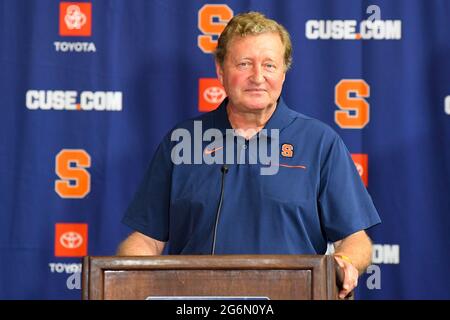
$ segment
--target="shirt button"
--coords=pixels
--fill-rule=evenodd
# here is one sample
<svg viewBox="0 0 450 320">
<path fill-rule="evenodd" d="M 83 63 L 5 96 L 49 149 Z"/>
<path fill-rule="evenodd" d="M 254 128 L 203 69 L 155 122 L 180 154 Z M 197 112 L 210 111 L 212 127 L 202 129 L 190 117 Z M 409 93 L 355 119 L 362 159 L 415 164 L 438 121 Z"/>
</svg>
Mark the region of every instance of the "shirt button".
<svg viewBox="0 0 450 320">
<path fill-rule="evenodd" d="M 247 145 L 244 144 L 242 147 L 243 149 L 247 149 Z"/>
</svg>

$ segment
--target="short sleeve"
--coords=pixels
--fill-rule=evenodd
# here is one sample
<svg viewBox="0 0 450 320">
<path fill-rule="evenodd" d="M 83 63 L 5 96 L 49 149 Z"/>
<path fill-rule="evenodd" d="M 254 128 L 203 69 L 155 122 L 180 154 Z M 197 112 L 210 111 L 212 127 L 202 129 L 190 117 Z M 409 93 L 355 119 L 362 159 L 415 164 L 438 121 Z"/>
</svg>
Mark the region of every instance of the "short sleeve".
<svg viewBox="0 0 450 320">
<path fill-rule="evenodd" d="M 369 228 L 381 222 L 379 216 L 371 198 L 364 185 L 357 171 L 353 161 L 344 143 L 340 137 L 336 135 L 333 140 L 321 166 L 319 196 L 318 203 L 321 222 L 328 241 L 338 241 L 355 232 Z"/>
<path fill-rule="evenodd" d="M 169 227 L 169 210 L 171 183 L 172 165 L 170 158 L 170 140 L 166 137 L 158 147 L 144 177 L 144 178 L 122 221 L 126 225 L 152 238 L 162 241 L 168 241 Z"/>
</svg>

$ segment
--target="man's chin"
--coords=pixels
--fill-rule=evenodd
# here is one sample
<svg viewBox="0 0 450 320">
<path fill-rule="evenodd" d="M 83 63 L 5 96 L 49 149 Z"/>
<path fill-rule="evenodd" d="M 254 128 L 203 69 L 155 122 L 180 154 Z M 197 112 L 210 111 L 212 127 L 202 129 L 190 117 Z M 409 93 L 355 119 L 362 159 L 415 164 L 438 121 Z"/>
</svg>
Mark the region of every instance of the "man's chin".
<svg viewBox="0 0 450 320">
<path fill-rule="evenodd" d="M 271 103 L 266 101 L 267 102 L 259 102 L 261 103 L 255 102 L 247 104 L 247 108 L 251 110 L 254 110 L 255 112 L 259 111 L 263 111 L 269 109 L 272 104 Z"/>
<path fill-rule="evenodd" d="M 263 110 L 269 108 L 267 107 L 271 105 L 271 102 L 266 99 L 258 99 L 258 97 L 250 97 L 244 101 L 244 105 L 249 109 L 255 110 Z"/>
<path fill-rule="evenodd" d="M 272 102 L 267 99 L 260 99 L 252 97 L 246 97 L 246 99 L 243 99 L 239 101 L 235 104 L 238 109 L 245 110 L 248 112 L 254 112 L 256 113 L 264 111 L 269 109 L 273 104 Z"/>
</svg>

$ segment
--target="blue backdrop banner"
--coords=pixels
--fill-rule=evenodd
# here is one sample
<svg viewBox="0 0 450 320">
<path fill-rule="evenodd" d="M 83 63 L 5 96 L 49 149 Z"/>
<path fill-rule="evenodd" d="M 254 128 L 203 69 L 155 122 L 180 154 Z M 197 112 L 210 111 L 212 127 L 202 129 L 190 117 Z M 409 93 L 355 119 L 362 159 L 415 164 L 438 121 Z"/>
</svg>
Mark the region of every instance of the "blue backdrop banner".
<svg viewBox="0 0 450 320">
<path fill-rule="evenodd" d="M 220 33 L 234 14 L 250 10 L 259 11 L 283 24 L 291 34 L 294 49 L 292 69 L 288 72 L 282 96 L 288 105 L 331 126 L 344 140 L 384 223 L 369 230 L 374 243 L 373 263 L 360 280 L 357 297 L 367 299 L 450 298 L 448 274 L 450 263 L 450 61 L 450 0 L 346 1 L 268 0 L 246 1 L 105 0 L 70 2 L 50 0 L 0 0 L 0 299 L 80 299 L 81 291 L 78 279 L 82 257 L 86 255 L 113 255 L 119 243 L 131 231 L 120 222 L 161 139 L 176 123 L 212 109 L 224 98 L 224 91 L 216 77 L 212 53 Z"/>
</svg>

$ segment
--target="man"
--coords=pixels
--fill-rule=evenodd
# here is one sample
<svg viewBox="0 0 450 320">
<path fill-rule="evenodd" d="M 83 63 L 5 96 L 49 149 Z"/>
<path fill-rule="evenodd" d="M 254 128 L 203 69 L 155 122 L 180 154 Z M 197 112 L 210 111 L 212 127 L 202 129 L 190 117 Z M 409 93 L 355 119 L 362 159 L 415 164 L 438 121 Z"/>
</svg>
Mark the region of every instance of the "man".
<svg viewBox="0 0 450 320">
<path fill-rule="evenodd" d="M 339 294 L 342 299 L 357 285 L 358 277 L 371 262 L 371 242 L 364 230 L 380 222 L 378 215 L 343 142 L 333 130 L 319 121 L 307 117 L 288 108 L 280 97 L 286 73 L 292 61 L 290 36 L 282 26 L 259 13 L 251 12 L 235 16 L 228 24 L 219 39 L 215 54 L 217 74 L 228 96 L 216 110 L 179 125 L 160 144 L 141 186 L 124 219 L 124 223 L 136 230 L 119 246 L 118 255 L 161 255 L 164 249 L 169 254 L 296 254 L 325 254 L 329 242 L 334 242 L 336 262 L 344 272 L 343 288 Z M 194 133 L 198 121 L 207 129 L 217 129 L 225 137 L 230 128 L 245 138 L 244 142 L 211 147 L 202 142 L 201 147 L 205 154 L 221 154 L 236 151 L 241 160 L 251 157 L 248 147 L 252 141 L 265 142 L 279 150 L 269 164 L 276 166 L 276 174 L 263 175 L 259 169 L 269 163 L 259 162 L 255 164 L 227 163 L 226 167 L 217 163 L 207 164 L 174 163 L 174 133 L 178 130 Z"/>
</svg>

